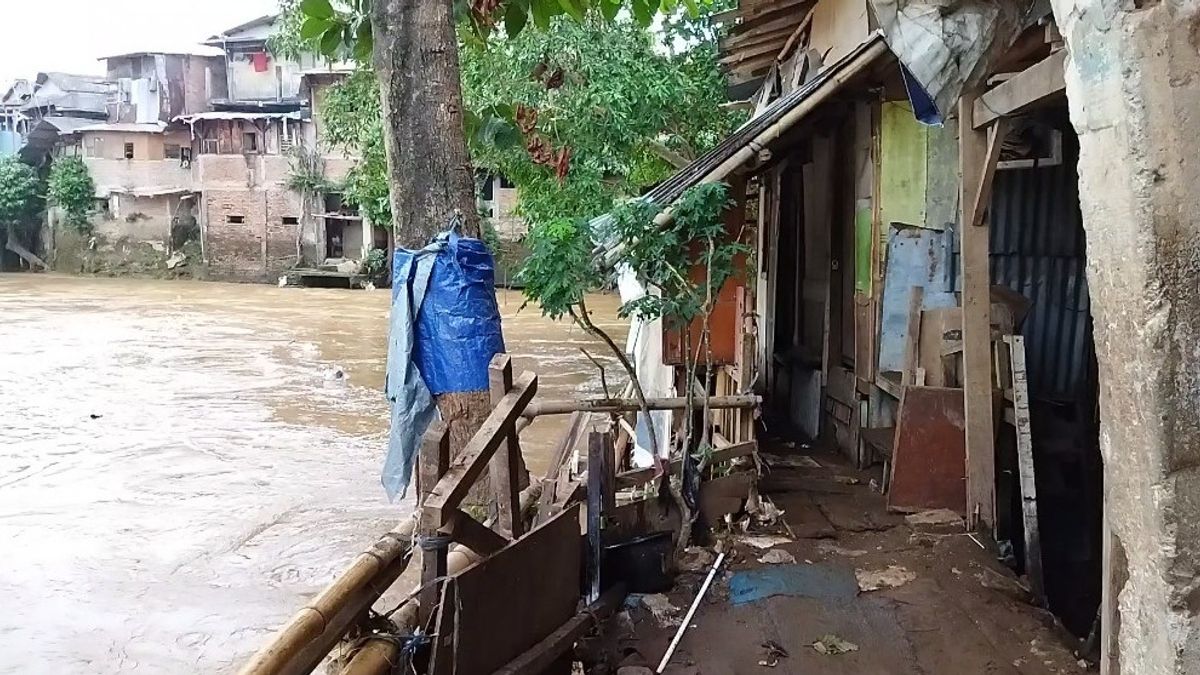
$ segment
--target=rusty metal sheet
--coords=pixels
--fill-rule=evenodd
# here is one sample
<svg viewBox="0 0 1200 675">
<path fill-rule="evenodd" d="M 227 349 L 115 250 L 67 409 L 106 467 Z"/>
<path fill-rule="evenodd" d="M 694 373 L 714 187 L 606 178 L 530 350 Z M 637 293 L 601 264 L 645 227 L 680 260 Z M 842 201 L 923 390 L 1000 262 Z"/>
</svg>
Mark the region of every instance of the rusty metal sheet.
<svg viewBox="0 0 1200 675">
<path fill-rule="evenodd" d="M 962 389 L 954 388 L 908 386 L 902 392 L 894 443 L 888 504 L 889 510 L 908 511 L 945 508 L 964 515 L 966 507 L 966 467 L 964 403 Z"/>
<path fill-rule="evenodd" d="M 456 675 L 486 675 L 505 665 L 557 629 L 575 614 L 581 591 L 580 575 L 582 548 L 579 520 L 579 509 L 577 505 L 564 511 L 530 533 L 486 559 L 455 576 L 453 583 L 457 599 L 457 612 L 454 658 Z"/>
</svg>

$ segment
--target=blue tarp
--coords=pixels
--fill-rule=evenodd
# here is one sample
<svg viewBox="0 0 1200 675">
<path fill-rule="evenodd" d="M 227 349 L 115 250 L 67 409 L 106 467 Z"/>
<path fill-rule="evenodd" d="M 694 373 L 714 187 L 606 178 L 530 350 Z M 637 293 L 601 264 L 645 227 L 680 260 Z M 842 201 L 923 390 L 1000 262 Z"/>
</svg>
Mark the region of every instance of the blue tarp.
<svg viewBox="0 0 1200 675">
<path fill-rule="evenodd" d="M 381 478 L 390 500 L 405 495 L 420 445 L 420 440 L 436 413 L 433 396 L 445 393 L 488 390 L 488 364 L 494 355 L 504 351 L 499 312 L 494 292 L 494 263 L 485 243 L 477 239 L 460 237 L 453 230 L 441 234 L 421 251 L 397 250 L 393 263 L 393 285 L 385 391 L 391 407 L 391 424 L 387 456 Z"/>
</svg>

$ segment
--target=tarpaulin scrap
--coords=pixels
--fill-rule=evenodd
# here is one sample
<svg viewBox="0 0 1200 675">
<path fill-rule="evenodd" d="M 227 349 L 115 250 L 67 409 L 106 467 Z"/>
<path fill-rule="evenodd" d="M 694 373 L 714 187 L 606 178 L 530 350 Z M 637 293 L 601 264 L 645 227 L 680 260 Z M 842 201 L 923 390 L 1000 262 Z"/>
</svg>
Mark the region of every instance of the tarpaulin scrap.
<svg viewBox="0 0 1200 675">
<path fill-rule="evenodd" d="M 477 239 L 461 237 L 452 230 L 439 234 L 431 244 L 420 251 L 397 250 L 393 262 L 393 281 L 385 392 L 391 407 L 391 424 L 387 454 L 381 478 L 389 499 L 405 496 L 422 437 L 437 413 L 433 396 L 445 393 L 488 390 L 488 364 L 494 355 L 504 350 L 499 312 L 494 289 L 494 263 L 485 243 Z"/>
</svg>

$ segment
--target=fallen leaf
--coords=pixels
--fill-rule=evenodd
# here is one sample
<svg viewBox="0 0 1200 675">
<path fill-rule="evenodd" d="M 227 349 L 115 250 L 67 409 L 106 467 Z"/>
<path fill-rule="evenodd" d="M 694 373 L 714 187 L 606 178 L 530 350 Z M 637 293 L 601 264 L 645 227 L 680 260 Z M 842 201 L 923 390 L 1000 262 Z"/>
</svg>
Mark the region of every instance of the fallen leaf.
<svg viewBox="0 0 1200 675">
<path fill-rule="evenodd" d="M 829 655 L 838 655 L 850 652 L 857 651 L 859 648 L 857 644 L 850 642 L 832 634 L 829 634 L 822 637 L 810 645 L 819 653 Z"/>
<path fill-rule="evenodd" d="M 886 570 L 864 570 L 860 569 L 855 571 L 855 576 L 858 582 L 860 592 L 868 592 L 882 589 L 899 587 L 915 579 L 916 574 L 900 566 L 890 565 Z"/>
</svg>

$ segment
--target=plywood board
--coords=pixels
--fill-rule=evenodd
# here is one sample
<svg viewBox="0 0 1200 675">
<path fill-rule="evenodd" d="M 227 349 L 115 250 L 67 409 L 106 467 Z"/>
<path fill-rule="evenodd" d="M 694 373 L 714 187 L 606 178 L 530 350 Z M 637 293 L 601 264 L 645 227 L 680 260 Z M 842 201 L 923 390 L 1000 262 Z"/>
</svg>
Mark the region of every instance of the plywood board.
<svg viewBox="0 0 1200 675">
<path fill-rule="evenodd" d="M 881 309 L 878 371 L 903 371 L 905 363 L 905 352 L 908 341 L 909 309 L 912 288 L 917 285 L 924 288 L 922 308 L 926 310 L 957 306 L 957 299 L 951 291 L 950 270 L 953 255 L 950 234 L 918 227 L 889 227 L 886 268 Z"/>
<path fill-rule="evenodd" d="M 453 582 L 458 600 L 455 646 L 455 675 L 486 675 L 503 666 L 553 632 L 574 615 L 580 596 L 580 572 L 582 548 L 579 527 L 579 509 L 577 505 L 562 512 L 542 526 L 490 557 L 456 575 Z"/>
<path fill-rule="evenodd" d="M 870 35 L 870 25 L 867 0 L 819 0 L 815 6 L 812 24 L 812 47 L 822 54 L 825 65 L 833 63 L 858 47 Z"/>
<path fill-rule="evenodd" d="M 908 102 L 883 102 L 881 109 L 880 206 L 884 226 L 895 223 L 921 227 L 927 226 L 926 217 L 927 153 L 928 129 L 914 118 L 911 106 Z M 941 229 L 945 223 L 933 223 L 928 225 Z"/>
<path fill-rule="evenodd" d="M 888 505 L 890 510 L 907 511 L 945 508 L 964 515 L 966 509 L 965 440 L 965 421 L 962 389 L 909 386 L 904 389 L 900 403 L 895 437 Z"/>
<path fill-rule="evenodd" d="M 960 386 L 957 376 L 957 369 L 954 364 L 959 358 L 957 354 L 947 352 L 953 350 L 955 344 L 961 344 L 962 336 L 962 317 L 960 307 L 927 310 L 923 312 L 919 336 L 918 365 L 926 371 L 926 385 L 940 387 L 955 387 Z"/>
</svg>

